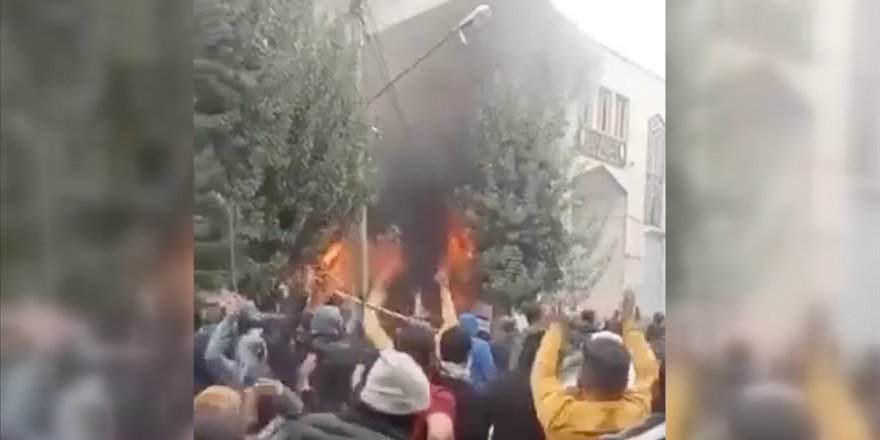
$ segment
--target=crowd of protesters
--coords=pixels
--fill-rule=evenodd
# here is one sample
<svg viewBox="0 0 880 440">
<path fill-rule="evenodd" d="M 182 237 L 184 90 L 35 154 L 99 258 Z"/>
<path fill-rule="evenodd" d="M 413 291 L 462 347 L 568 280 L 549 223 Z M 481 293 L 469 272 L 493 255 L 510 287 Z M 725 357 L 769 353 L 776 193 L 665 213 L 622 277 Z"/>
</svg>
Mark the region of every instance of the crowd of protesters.
<svg viewBox="0 0 880 440">
<path fill-rule="evenodd" d="M 228 439 L 317 440 L 367 439 L 384 440 L 584 439 L 665 438 L 664 363 L 658 356 L 664 335 L 662 316 L 658 315 L 645 332 L 637 320 L 633 293 L 626 293 L 616 316 L 606 324 L 588 310 L 577 317 L 566 317 L 558 306 L 534 304 L 523 309 L 529 327 L 520 330 L 513 318 L 500 318 L 494 339 L 480 329 L 479 317 L 469 312 L 457 314 L 448 288 L 440 287 L 442 324 L 438 330 L 418 321 L 392 322 L 379 314 L 385 305 L 386 287 L 380 282 L 372 289 L 360 320 L 352 326 L 339 306 L 327 303 L 306 311 L 303 304 L 283 316 L 261 314 L 251 301 L 232 295 L 203 310 L 204 324 L 195 332 L 194 355 L 194 433 L 196 440 L 224 440 Z M 564 370 L 578 370 L 572 379 Z"/>
<path fill-rule="evenodd" d="M 257 439 L 286 440 L 509 440 L 554 439 L 641 440 L 673 438 L 708 440 L 868 440 L 876 436 L 878 413 L 879 358 L 875 353 L 855 377 L 856 388 L 848 389 L 847 378 L 821 351 L 827 348 L 820 324 L 812 323 L 810 350 L 801 352 L 799 358 L 774 375 L 757 375 L 749 365 L 747 348 L 734 345 L 720 362 L 698 361 L 682 353 L 681 347 L 670 347 L 673 374 L 667 382 L 665 317 L 660 312 L 642 322 L 632 291 L 624 293 L 619 309 L 605 321 L 589 309 L 568 317 L 554 304 L 532 304 L 521 309 L 528 325 L 520 330 L 513 318 L 500 318 L 493 338 L 480 331 L 476 315 L 467 312 L 456 315 L 449 289 L 441 288 L 442 326 L 436 330 L 418 321 L 390 323 L 379 316 L 387 296 L 381 283 L 372 289 L 361 319 L 351 326 L 338 305 L 326 304 L 283 317 L 263 318 L 253 304 L 241 299 L 227 301 L 210 312 L 218 322 L 203 325 L 196 333 L 196 378 L 194 430 L 196 440 Z"/>
<path fill-rule="evenodd" d="M 369 296 L 370 307 L 355 321 L 334 303 L 281 314 L 264 314 L 248 301 L 234 295 L 202 309 L 203 322 L 193 336 L 193 392 L 191 412 L 160 401 L 164 421 L 143 414 L 141 425 L 119 415 L 157 398 L 147 391 L 157 383 L 146 381 L 131 389 L 107 375 L 108 361 L 143 364 L 131 355 L 100 351 L 68 317 L 20 308 L 3 309 L 2 439 L 63 439 L 172 438 L 150 435 L 150 424 L 169 423 L 169 416 L 192 421 L 192 438 L 203 440 L 262 439 L 346 440 L 351 439 L 543 439 L 850 440 L 877 438 L 880 409 L 880 355 L 875 349 L 850 375 L 837 361 L 827 323 L 817 317 L 807 323 L 794 353 L 779 353 L 784 361 L 762 370 L 747 343 L 731 345 L 715 358 L 691 352 L 674 335 L 667 344 L 664 317 L 658 314 L 642 323 L 632 294 L 625 294 L 617 314 L 605 321 L 589 310 L 567 317 L 551 304 L 532 304 L 521 309 L 529 325 L 520 330 L 510 318 L 501 318 L 493 338 L 474 328 L 471 314 L 456 315 L 448 290 L 442 290 L 442 325 L 438 330 L 416 322 L 403 323 L 381 318 L 376 309 L 385 305 L 385 289 L 379 284 Z M 144 436 L 118 435 L 120 425 L 141 426 Z"/>
</svg>

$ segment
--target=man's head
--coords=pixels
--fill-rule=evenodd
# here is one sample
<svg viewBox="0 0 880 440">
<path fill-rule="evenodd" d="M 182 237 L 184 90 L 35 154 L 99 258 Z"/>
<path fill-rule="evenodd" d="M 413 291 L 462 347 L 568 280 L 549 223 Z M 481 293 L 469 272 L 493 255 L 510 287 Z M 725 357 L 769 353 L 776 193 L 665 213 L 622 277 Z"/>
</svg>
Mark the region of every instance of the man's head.
<svg viewBox="0 0 880 440">
<path fill-rule="evenodd" d="M 429 382 L 425 373 L 410 355 L 394 350 L 382 350 L 378 358 L 367 373 L 362 387 L 358 395 L 359 400 L 374 410 L 384 414 L 400 416 L 414 415 L 428 408 L 430 401 Z"/>
<path fill-rule="evenodd" d="M 662 312 L 658 312 L 653 315 L 653 322 L 656 324 L 661 324 L 665 321 L 665 317 L 663 313 Z"/>
<path fill-rule="evenodd" d="M 203 302 L 199 310 L 201 320 L 203 324 L 210 324 L 219 322 L 223 317 L 223 309 L 220 303 L 215 298 L 209 298 Z"/>
<path fill-rule="evenodd" d="M 603 398 L 616 399 L 622 395 L 626 388 L 629 381 L 631 357 L 623 344 L 612 338 L 598 337 L 594 336 L 583 345 L 583 364 L 579 380 L 579 386 Z"/>
<path fill-rule="evenodd" d="M 476 337 L 480 331 L 479 319 L 472 313 L 462 313 L 459 317 L 459 326 L 470 336 Z"/>
<path fill-rule="evenodd" d="M 513 318 L 507 317 L 501 318 L 500 329 L 503 335 L 508 335 L 512 334 L 516 332 L 516 322 Z"/>
<path fill-rule="evenodd" d="M 436 351 L 436 345 L 433 333 L 428 329 L 424 327 L 412 325 L 408 325 L 400 328 L 397 333 L 394 342 L 395 348 L 399 351 L 410 355 L 422 368 L 426 374 L 431 371 L 434 364 L 434 359 Z"/>
<path fill-rule="evenodd" d="M 194 438 L 200 440 L 236 440 L 243 439 L 245 434 L 245 427 L 243 421 L 243 401 L 239 392 L 229 387 L 214 385 L 205 389 L 194 398 L 193 419 Z"/>
<path fill-rule="evenodd" d="M 529 325 L 538 325 L 542 320 L 544 316 L 544 311 L 541 305 L 536 303 L 527 305 L 523 309 L 523 313 Z"/>
<path fill-rule="evenodd" d="M 581 311 L 580 316 L 581 320 L 588 323 L 594 324 L 595 322 L 596 314 L 595 316 L 595 311 L 589 309 Z"/>
<path fill-rule="evenodd" d="M 246 431 L 242 419 L 238 413 L 226 410 L 205 410 L 193 412 L 193 440 L 244 440 Z"/>
<path fill-rule="evenodd" d="M 818 436 L 812 419 L 800 393 L 787 385 L 772 383 L 764 383 L 751 386 L 743 390 L 734 400 L 727 422 L 727 437 L 732 440 L 746 439 L 755 440 L 816 440 Z"/>
<path fill-rule="evenodd" d="M 458 364 L 464 364 L 467 362 L 472 343 L 470 335 L 463 329 L 459 326 L 455 326 L 446 331 L 441 337 L 440 342 L 440 356 L 442 361 Z"/>
<path fill-rule="evenodd" d="M 316 336 L 337 337 L 343 334 L 344 324 L 342 315 L 338 307 L 327 305 L 323 305 L 316 308 L 310 319 L 310 329 L 312 334 Z"/>
</svg>

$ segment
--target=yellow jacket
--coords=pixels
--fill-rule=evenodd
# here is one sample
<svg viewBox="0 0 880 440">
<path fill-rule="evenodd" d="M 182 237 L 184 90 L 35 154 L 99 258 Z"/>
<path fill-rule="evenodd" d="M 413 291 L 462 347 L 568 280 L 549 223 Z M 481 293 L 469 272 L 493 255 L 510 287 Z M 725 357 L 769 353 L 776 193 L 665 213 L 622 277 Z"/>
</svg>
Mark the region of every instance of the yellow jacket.
<svg viewBox="0 0 880 440">
<path fill-rule="evenodd" d="M 806 382 L 804 391 L 808 406 L 820 432 L 820 438 L 824 440 L 871 440 L 868 422 L 850 395 L 845 377 L 827 358 L 815 355 L 808 359 Z M 672 365 L 667 370 L 667 395 L 666 405 L 667 421 L 666 426 L 667 438 L 686 440 L 692 437 L 687 428 L 694 416 L 693 397 L 695 392 L 689 379 L 692 374 L 685 365 Z"/>
<path fill-rule="evenodd" d="M 850 394 L 846 379 L 840 371 L 826 357 L 814 356 L 808 363 L 805 391 L 810 409 L 820 431 L 822 439 L 833 440 L 871 440 L 870 429 L 866 417 Z"/>
<path fill-rule="evenodd" d="M 566 390 L 556 374 L 559 354 L 563 341 L 563 331 L 559 324 L 550 325 L 541 343 L 531 375 L 531 385 L 536 412 L 548 440 L 593 440 L 604 434 L 615 432 L 638 424 L 650 414 L 652 397 L 651 388 L 659 373 L 656 359 L 645 338 L 644 333 L 629 320 L 623 323 L 623 341 L 631 356 L 636 376 L 634 385 L 626 390 L 621 399 L 616 401 L 596 401 L 582 395 L 577 396 Z"/>
</svg>

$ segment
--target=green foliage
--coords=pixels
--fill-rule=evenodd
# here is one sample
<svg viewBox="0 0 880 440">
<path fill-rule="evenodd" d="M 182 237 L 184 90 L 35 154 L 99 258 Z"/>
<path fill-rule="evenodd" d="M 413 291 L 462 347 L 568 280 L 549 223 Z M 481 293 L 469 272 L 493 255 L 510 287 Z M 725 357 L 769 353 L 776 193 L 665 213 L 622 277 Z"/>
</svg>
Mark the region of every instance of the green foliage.
<svg viewBox="0 0 880 440">
<path fill-rule="evenodd" d="M 3 0 L 0 24 L 0 93 L 2 104 L 0 112 L 0 195 L 2 219 L 0 230 L 3 299 L 10 295 L 35 294 L 55 298 L 109 324 L 129 325 L 139 289 L 155 268 L 157 253 L 163 251 L 170 225 L 188 215 L 190 166 L 190 70 L 192 55 L 188 44 L 191 26 L 190 6 L 175 0 L 75 0 L 68 2 L 33 2 L 25 0 Z"/>
<path fill-rule="evenodd" d="M 362 174 L 370 130 L 358 89 L 356 48 L 348 42 L 345 23 L 316 17 L 308 0 L 203 0 L 196 4 L 197 41 L 194 68 L 196 147 L 197 166 L 196 173 L 196 200 L 222 197 L 234 220 L 234 239 L 243 254 L 236 267 L 245 283 L 240 289 L 258 293 L 272 287 L 280 267 L 311 258 L 333 235 L 345 233 L 350 224 L 357 220 L 366 195 Z M 207 201 L 198 216 L 216 226 L 204 228 L 217 234 L 225 228 L 215 225 L 229 217 Z M 197 252 L 196 269 L 211 274 L 210 259 Z M 216 235 L 215 246 L 224 237 Z M 228 245 L 222 251 L 229 254 Z"/>
<path fill-rule="evenodd" d="M 478 164 L 480 180 L 477 185 L 464 187 L 460 195 L 475 231 L 483 291 L 506 306 L 514 307 L 534 298 L 540 292 L 555 292 L 561 285 L 565 260 L 571 244 L 562 219 L 570 184 L 566 176 L 565 154 L 559 143 L 565 132 L 566 125 L 562 106 L 530 107 L 508 97 L 483 107 L 476 133 L 476 141 L 471 150 L 474 163 Z"/>
</svg>

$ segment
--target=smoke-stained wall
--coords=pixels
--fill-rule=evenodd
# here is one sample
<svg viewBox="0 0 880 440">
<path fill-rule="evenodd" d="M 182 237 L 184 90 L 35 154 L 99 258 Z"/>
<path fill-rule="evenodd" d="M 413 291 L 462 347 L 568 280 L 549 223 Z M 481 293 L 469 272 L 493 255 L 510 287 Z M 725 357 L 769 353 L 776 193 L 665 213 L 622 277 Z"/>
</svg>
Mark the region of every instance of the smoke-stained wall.
<svg viewBox="0 0 880 440">
<path fill-rule="evenodd" d="M 567 100 L 584 92 L 588 69 L 599 64 L 591 55 L 590 41 L 576 26 L 556 11 L 549 0 L 503 0 L 499 1 L 451 0 L 421 14 L 383 29 L 367 41 L 364 53 L 363 90 L 370 97 L 450 32 L 459 21 L 481 3 L 492 7 L 492 17 L 464 31 L 466 44 L 456 37 L 446 43 L 373 103 L 371 110 L 380 139 L 373 155 L 378 170 L 374 182 L 380 190 L 379 201 L 369 215 L 373 234 L 395 223 L 401 230 L 409 275 L 415 285 L 427 288 L 444 253 L 446 211 L 454 196 L 455 188 L 472 179 L 475 170 L 467 158 L 470 131 L 479 110 L 499 83 L 530 100 Z M 366 11 L 367 27 L 382 28 L 378 11 Z"/>
</svg>

